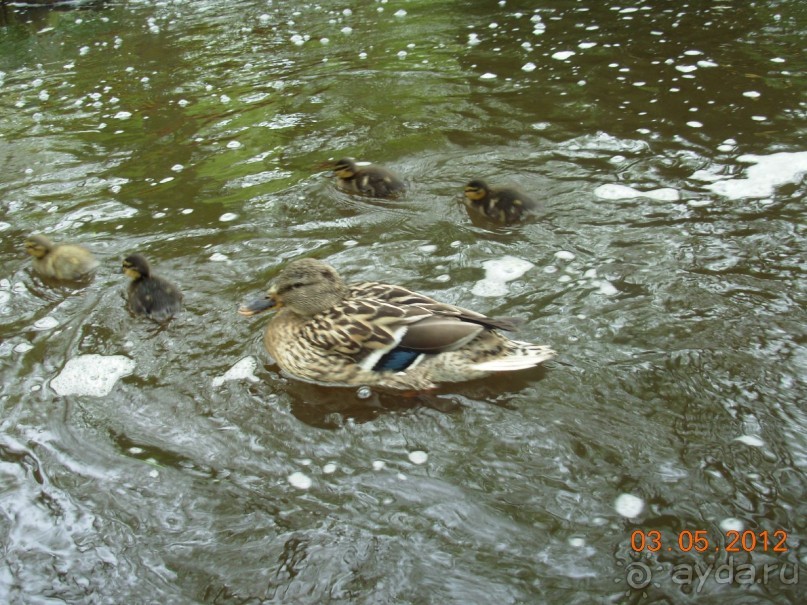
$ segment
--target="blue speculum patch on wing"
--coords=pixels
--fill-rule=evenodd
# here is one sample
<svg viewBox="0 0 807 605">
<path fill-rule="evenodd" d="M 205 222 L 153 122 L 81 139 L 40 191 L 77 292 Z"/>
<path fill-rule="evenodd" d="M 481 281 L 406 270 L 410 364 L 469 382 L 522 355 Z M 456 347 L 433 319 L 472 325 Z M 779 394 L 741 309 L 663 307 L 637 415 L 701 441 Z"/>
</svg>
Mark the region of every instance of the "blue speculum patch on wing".
<svg viewBox="0 0 807 605">
<path fill-rule="evenodd" d="M 403 348 L 397 348 L 382 356 L 373 368 L 374 371 L 402 371 L 409 367 L 422 353 L 414 350 Z"/>
</svg>

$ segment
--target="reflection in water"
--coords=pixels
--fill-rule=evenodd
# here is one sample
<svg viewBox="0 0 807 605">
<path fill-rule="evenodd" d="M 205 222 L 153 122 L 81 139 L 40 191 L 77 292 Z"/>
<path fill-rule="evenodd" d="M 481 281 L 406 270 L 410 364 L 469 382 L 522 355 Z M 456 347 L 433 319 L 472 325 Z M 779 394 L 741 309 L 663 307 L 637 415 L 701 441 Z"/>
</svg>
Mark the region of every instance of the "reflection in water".
<svg viewBox="0 0 807 605">
<path fill-rule="evenodd" d="M 87 10 L 54 10 L 0 2 L 0 359 L 0 542 L 1 602 L 553 603 L 558 602 L 801 602 L 798 584 L 775 578 L 752 585 L 708 579 L 688 584 L 672 576 L 677 565 L 701 569 L 727 562 L 727 529 L 754 533 L 757 546 L 732 555 L 759 568 L 802 565 L 807 419 L 803 411 L 804 255 L 803 41 L 806 24 L 800 2 L 656 6 L 571 2 L 446 2 L 302 3 L 210 0 L 203 2 L 96 2 Z M 289 260 L 308 255 L 330 260 L 352 281 L 377 278 L 492 315 L 525 317 L 518 339 L 550 343 L 559 355 L 549 368 L 454 386 L 416 397 L 318 387 L 283 377 L 263 353 L 260 324 L 238 320 L 236 305 L 266 284 Z M 159 333 L 126 312 L 120 262 L 135 250 L 147 255 L 186 295 L 183 313 Z M 33 273 L 21 243 L 33 232 L 87 245 L 101 262 L 93 283 L 75 289 L 45 282 Z M 535 220 L 504 227 L 468 216 L 459 199 L 472 178 L 518 186 L 546 208 Z M 410 188 L 401 201 L 371 200 L 339 192 L 323 162 L 347 156 L 369 158 L 403 176 Z M 57 391 L 71 360 L 89 358 L 108 395 Z M 714 552 L 678 549 L 683 530 L 706 532 Z M 658 530 L 664 549 L 634 553 L 630 535 Z M 786 552 L 775 552 L 760 542 L 762 532 L 787 531 Z M 653 578 L 637 584 L 635 562 L 645 563 Z M 521 273 L 496 272 L 503 262 Z M 115 375 L 109 358 L 128 370 Z"/>
</svg>

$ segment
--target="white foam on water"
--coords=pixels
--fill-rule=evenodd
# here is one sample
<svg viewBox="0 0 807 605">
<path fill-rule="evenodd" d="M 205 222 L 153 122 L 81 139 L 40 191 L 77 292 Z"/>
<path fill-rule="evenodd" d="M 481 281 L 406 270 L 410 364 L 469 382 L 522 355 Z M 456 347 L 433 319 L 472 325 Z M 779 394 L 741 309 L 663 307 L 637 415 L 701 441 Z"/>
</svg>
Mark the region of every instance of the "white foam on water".
<svg viewBox="0 0 807 605">
<path fill-rule="evenodd" d="M 523 65 L 521 69 L 526 72 L 530 72 L 534 71 L 537 67 L 535 63 L 531 62 L 528 62 Z"/>
<path fill-rule="evenodd" d="M 634 495 L 625 493 L 618 496 L 615 501 L 614 504 L 617 513 L 624 517 L 633 518 L 639 515 L 644 508 L 645 504 L 642 499 Z"/>
<path fill-rule="evenodd" d="M 294 487 L 299 489 L 306 490 L 310 488 L 312 484 L 312 479 L 303 473 L 298 471 L 291 474 L 287 477 L 288 482 Z"/>
<path fill-rule="evenodd" d="M 592 283 L 598 287 L 598 292 L 606 296 L 612 296 L 618 294 L 618 289 L 610 282 L 606 280 L 596 280 Z"/>
<path fill-rule="evenodd" d="M 336 464 L 332 463 L 327 463 L 323 466 L 322 470 L 324 474 L 333 474 L 337 469 L 337 468 Z"/>
<path fill-rule="evenodd" d="M 408 453 L 408 459 L 414 464 L 420 465 L 425 463 L 428 459 L 428 454 L 423 451 L 418 450 Z"/>
<path fill-rule="evenodd" d="M 224 213 L 218 218 L 222 222 L 228 222 L 232 221 L 236 219 L 238 215 L 234 213 Z"/>
<path fill-rule="evenodd" d="M 209 258 L 210 261 L 217 262 L 221 262 L 229 260 L 229 258 L 227 255 L 220 253 L 216 253 L 212 254 Z"/>
<path fill-rule="evenodd" d="M 133 113 L 125 111 L 121 111 L 117 113 L 112 117 L 115 119 L 123 120 L 131 118 L 132 114 Z"/>
<path fill-rule="evenodd" d="M 472 291 L 474 295 L 486 297 L 496 297 L 505 295 L 508 290 L 506 283 L 519 278 L 535 266 L 533 263 L 513 256 L 505 256 L 499 259 L 488 260 L 482 263 L 486 273 L 484 279 L 474 284 Z"/>
<path fill-rule="evenodd" d="M 569 261 L 573 260 L 576 258 L 575 254 L 569 251 L 562 250 L 555 253 L 554 255 L 558 260 Z"/>
<path fill-rule="evenodd" d="M 789 183 L 798 183 L 807 171 L 807 152 L 779 152 L 767 156 L 747 154 L 737 157 L 738 161 L 752 164 L 746 171 L 746 178 L 720 180 L 705 187 L 710 190 L 729 199 L 758 198 L 765 198 L 774 195 L 776 187 Z"/>
<path fill-rule="evenodd" d="M 238 361 L 223 375 L 212 380 L 212 387 L 220 387 L 225 381 L 236 380 L 247 380 L 251 382 L 258 382 L 259 378 L 253 373 L 257 367 L 257 361 L 253 356 L 248 356 Z"/>
<path fill-rule="evenodd" d="M 763 447 L 766 443 L 758 437 L 752 435 L 742 435 L 742 436 L 735 438 L 734 441 L 738 441 L 752 447 Z"/>
<path fill-rule="evenodd" d="M 744 524 L 742 520 L 735 518 L 728 517 L 719 522 L 719 526 L 722 531 L 726 532 L 730 531 L 734 531 L 741 532 L 744 528 Z"/>
<path fill-rule="evenodd" d="M 484 80 L 495 79 L 497 78 L 497 75 L 493 73 L 489 72 L 486 73 L 481 75 L 480 78 Z"/>
<path fill-rule="evenodd" d="M 384 461 L 378 460 L 376 460 L 372 462 L 372 466 L 373 470 L 378 471 L 379 471 L 385 468 L 386 464 Z"/>
<path fill-rule="evenodd" d="M 46 316 L 34 322 L 33 326 L 36 330 L 43 331 L 52 329 L 58 326 L 59 324 L 58 320 L 50 316 Z"/>
<path fill-rule="evenodd" d="M 574 51 L 558 51 L 553 54 L 551 58 L 558 60 L 565 60 L 576 54 Z"/>
<path fill-rule="evenodd" d="M 613 183 L 598 186 L 593 192 L 595 196 L 601 199 L 615 200 L 622 199 L 630 199 L 642 197 L 648 198 L 660 201 L 676 201 L 680 198 L 680 194 L 676 189 L 668 188 L 663 188 L 647 191 L 640 191 L 632 187 Z"/>
<path fill-rule="evenodd" d="M 50 386 L 60 396 L 75 395 L 83 395 L 101 397 L 109 394 L 117 381 L 122 377 L 130 374 L 134 371 L 135 363 L 132 359 L 119 355 L 106 356 L 95 354 L 86 354 L 68 360 L 61 372 L 50 382 Z"/>
</svg>

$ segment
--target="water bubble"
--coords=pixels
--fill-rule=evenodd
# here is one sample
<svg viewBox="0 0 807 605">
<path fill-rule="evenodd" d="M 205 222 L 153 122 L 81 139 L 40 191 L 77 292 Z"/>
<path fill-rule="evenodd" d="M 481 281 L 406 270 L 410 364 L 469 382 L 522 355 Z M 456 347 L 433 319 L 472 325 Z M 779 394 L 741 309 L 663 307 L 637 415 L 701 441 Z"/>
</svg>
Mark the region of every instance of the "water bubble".
<svg viewBox="0 0 807 605">
<path fill-rule="evenodd" d="M 372 389 L 367 386 L 363 386 L 358 389 L 356 394 L 359 399 L 369 399 L 372 395 Z"/>
<path fill-rule="evenodd" d="M 414 464 L 420 465 L 425 463 L 428 459 L 428 455 L 425 451 L 418 450 L 408 453 L 408 459 Z"/>
<path fill-rule="evenodd" d="M 744 528 L 744 524 L 742 520 L 735 518 L 730 517 L 720 521 L 719 526 L 722 531 L 726 532 L 730 531 L 734 531 L 741 532 Z"/>
<path fill-rule="evenodd" d="M 631 494 L 624 493 L 617 497 L 614 504 L 616 510 L 622 517 L 633 518 L 641 514 L 644 507 L 644 501 L 640 498 Z"/>
<path fill-rule="evenodd" d="M 287 479 L 290 484 L 295 487 L 299 489 L 306 490 L 310 488 L 312 484 L 312 479 L 303 473 L 298 471 L 293 473 L 289 475 Z"/>
</svg>

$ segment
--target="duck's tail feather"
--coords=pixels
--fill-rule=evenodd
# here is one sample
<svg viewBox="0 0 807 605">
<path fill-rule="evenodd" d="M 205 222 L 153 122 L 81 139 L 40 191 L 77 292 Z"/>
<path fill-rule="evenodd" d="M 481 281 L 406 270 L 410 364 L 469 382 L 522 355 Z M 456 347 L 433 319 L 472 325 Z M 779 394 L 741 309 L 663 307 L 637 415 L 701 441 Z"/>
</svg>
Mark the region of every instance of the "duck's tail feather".
<svg viewBox="0 0 807 605">
<path fill-rule="evenodd" d="M 525 369 L 533 367 L 553 358 L 556 352 L 547 346 L 517 341 L 510 341 L 512 346 L 505 357 L 478 363 L 471 366 L 476 370 L 488 372 L 511 371 Z"/>
</svg>

